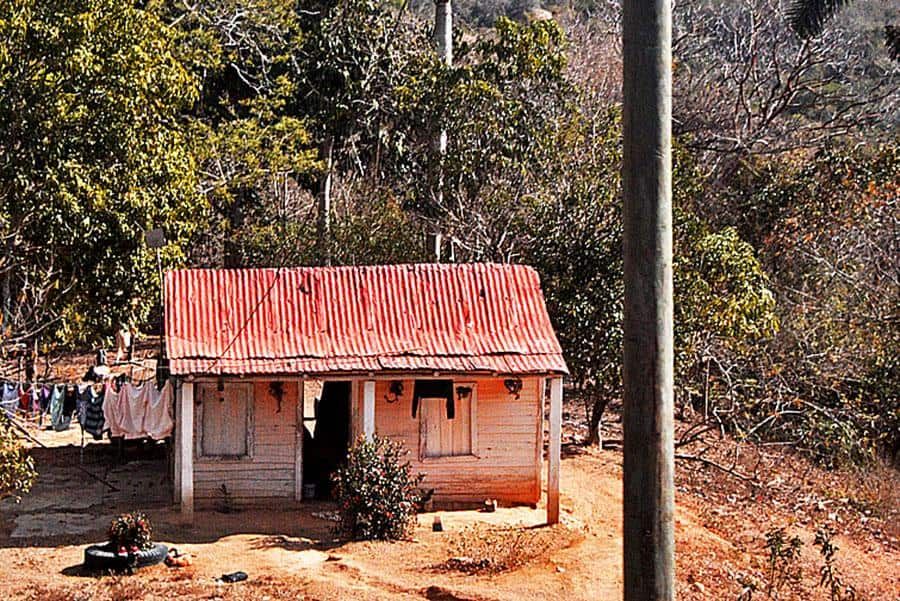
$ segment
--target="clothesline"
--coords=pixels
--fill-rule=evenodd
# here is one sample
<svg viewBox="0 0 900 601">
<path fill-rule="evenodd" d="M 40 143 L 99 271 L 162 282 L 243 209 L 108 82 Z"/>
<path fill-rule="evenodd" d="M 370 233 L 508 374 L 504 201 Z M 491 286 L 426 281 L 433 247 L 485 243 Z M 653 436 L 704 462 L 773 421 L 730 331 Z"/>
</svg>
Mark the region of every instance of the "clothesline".
<svg viewBox="0 0 900 601">
<path fill-rule="evenodd" d="M 0 383 L 0 409 L 13 415 L 18 411 L 38 414 L 42 424 L 44 414 L 49 414 L 51 427 L 57 431 L 67 430 L 71 425 L 73 415 L 77 412 L 79 425 L 98 441 L 107 430 L 112 438 L 119 437 L 126 439 L 149 438 L 160 440 L 170 436 L 174 425 L 172 416 L 174 396 L 171 382 L 167 381 L 162 388 L 148 384 L 154 377 L 137 383 L 126 380 L 116 389 L 113 378 L 99 384 L 91 382 L 57 384 L 44 383 L 24 386 L 20 383 L 7 381 Z"/>
<path fill-rule="evenodd" d="M 77 385 L 102 385 L 109 381 L 114 381 L 121 380 L 129 382 L 134 385 L 142 385 L 148 382 L 158 379 L 156 375 L 141 379 L 138 379 L 123 373 L 124 374 L 110 375 L 97 380 L 82 379 L 76 380 L 48 379 L 39 379 L 33 380 L 19 379 L 7 377 L 0 377 L 0 383 L 5 384 L 10 383 L 24 386 L 41 385 L 49 386 L 60 385 L 72 386 Z"/>
</svg>

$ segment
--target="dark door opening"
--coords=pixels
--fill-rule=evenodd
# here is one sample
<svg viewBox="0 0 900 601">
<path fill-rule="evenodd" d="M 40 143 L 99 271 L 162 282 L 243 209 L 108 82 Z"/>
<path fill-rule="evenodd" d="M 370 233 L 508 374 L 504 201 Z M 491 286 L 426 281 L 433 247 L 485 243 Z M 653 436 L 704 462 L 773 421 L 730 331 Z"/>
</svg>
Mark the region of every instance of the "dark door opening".
<svg viewBox="0 0 900 601">
<path fill-rule="evenodd" d="M 330 476 L 346 458 L 350 434 L 350 409 L 351 383 L 347 381 L 328 381 L 323 384 L 319 397 L 314 403 L 314 415 L 305 415 L 303 461 L 304 484 L 315 484 L 317 498 L 330 498 L 332 485 Z M 309 423 L 314 423 L 312 433 L 306 428 Z"/>
</svg>

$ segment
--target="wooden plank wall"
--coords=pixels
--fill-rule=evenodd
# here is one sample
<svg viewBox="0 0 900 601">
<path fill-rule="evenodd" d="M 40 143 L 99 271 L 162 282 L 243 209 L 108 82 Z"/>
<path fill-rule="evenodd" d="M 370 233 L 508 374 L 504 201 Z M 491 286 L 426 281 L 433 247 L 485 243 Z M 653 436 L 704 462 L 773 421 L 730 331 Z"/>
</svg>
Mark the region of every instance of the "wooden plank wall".
<svg viewBox="0 0 900 601">
<path fill-rule="evenodd" d="M 376 384 L 376 434 L 402 442 L 409 451 L 414 471 L 426 474 L 424 486 L 435 489 L 435 500 L 439 502 L 480 502 L 487 498 L 516 503 L 537 503 L 541 493 L 541 446 L 542 411 L 540 395 L 541 378 L 525 378 L 518 400 L 507 392 L 502 378 L 456 379 L 456 383 L 475 382 L 477 389 L 477 436 L 475 456 L 428 458 L 420 457 L 419 419 L 411 416 L 413 380 L 405 380 L 403 397 L 389 404 L 387 397 L 389 381 L 379 380 Z"/>
<path fill-rule="evenodd" d="M 283 503 L 294 496 L 296 430 L 298 387 L 297 381 L 282 380 L 283 397 L 280 405 L 270 391 L 269 382 L 259 381 L 253 383 L 253 446 L 251 459 L 210 459 L 195 456 L 194 465 L 195 501 L 199 507 L 216 507 L 222 503 L 223 496 L 220 490 L 222 484 L 226 485 L 234 503 L 241 506 Z M 195 437 L 201 436 L 201 424 L 195 424 Z"/>
</svg>

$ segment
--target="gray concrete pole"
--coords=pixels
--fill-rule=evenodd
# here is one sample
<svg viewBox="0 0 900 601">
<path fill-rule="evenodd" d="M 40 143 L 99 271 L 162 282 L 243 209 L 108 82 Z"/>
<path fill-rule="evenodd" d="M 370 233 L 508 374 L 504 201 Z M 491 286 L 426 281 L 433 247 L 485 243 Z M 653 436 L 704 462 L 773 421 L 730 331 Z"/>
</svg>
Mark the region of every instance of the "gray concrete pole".
<svg viewBox="0 0 900 601">
<path fill-rule="evenodd" d="M 671 194 L 671 0 L 623 0 L 623 186 L 625 299 L 624 304 L 624 508 L 623 516 L 624 556 L 624 601 L 674 601 L 674 575 L 673 322 Z"/>
</svg>

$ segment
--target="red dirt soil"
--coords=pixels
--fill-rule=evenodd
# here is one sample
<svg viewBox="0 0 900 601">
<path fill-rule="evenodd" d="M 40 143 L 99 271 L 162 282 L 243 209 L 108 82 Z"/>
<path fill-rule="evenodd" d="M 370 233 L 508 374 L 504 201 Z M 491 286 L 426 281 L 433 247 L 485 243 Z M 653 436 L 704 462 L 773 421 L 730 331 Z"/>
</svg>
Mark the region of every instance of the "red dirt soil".
<svg viewBox="0 0 900 601">
<path fill-rule="evenodd" d="M 167 508 L 150 509 L 156 538 L 194 556 L 194 564 L 187 568 L 152 567 L 131 576 L 89 578 L 78 573 L 85 543 L 102 539 L 104 523 L 87 536 L 13 539 L 8 536 L 15 509 L 5 508 L 0 543 L 0 598 L 44 600 L 113 599 L 453 599 L 522 601 L 529 599 L 621 599 L 621 456 L 618 452 L 586 450 L 570 446 L 562 464 L 563 525 L 557 526 L 558 543 L 542 548 L 520 568 L 499 574 L 469 575 L 438 569 L 452 554 L 464 532 L 471 537 L 495 524 L 540 532 L 544 508 L 502 508 L 491 514 L 469 511 L 441 512 L 445 532 L 431 532 L 432 513 L 421 515 L 413 540 L 396 543 L 347 543 L 332 539 L 329 522 L 314 516 L 311 511 L 249 511 L 227 514 L 212 512 L 197 514 L 193 528 L 179 525 L 179 516 Z M 827 599 L 825 590 L 817 587 L 817 556 L 811 544 L 814 530 L 800 523 L 792 526 L 789 511 L 737 514 L 725 510 L 711 523 L 708 502 L 690 493 L 679 493 L 676 524 L 679 599 L 737 599 L 742 588 L 737 579 L 740 574 L 763 578 L 765 562 L 762 535 L 770 526 L 785 525 L 805 542 L 802 561 L 805 576 L 795 591 L 782 591 L 781 599 Z M 839 535 L 837 564 L 846 581 L 857 587 L 858 599 L 896 599 L 900 586 L 900 552 L 888 546 Z M 236 569 L 250 574 L 247 583 L 217 584 L 214 578 Z M 530 553 L 527 540 L 512 552 Z M 78 475 L 67 486 L 77 486 Z M 485 549 L 487 555 L 504 551 Z"/>
<path fill-rule="evenodd" d="M 492 514 L 473 511 L 440 511 L 445 532 L 432 532 L 433 513 L 420 515 L 412 540 L 393 543 L 339 541 L 332 534 L 333 523 L 321 517 L 328 504 L 312 504 L 302 511 L 199 512 L 192 527 L 180 524 L 180 516 L 169 507 L 164 446 L 126 448 L 127 463 L 117 463 L 115 450 L 106 442 L 91 443 L 84 453 L 84 467 L 119 486 L 116 494 L 78 470 L 80 433 L 34 431 L 51 449 L 34 449 L 39 480 L 21 505 L 0 502 L 0 598 L 48 601 L 159 599 L 244 599 L 252 601 L 291 599 L 400 599 L 528 601 L 533 599 L 616 600 L 622 597 L 622 521 L 621 451 L 588 448 L 572 443 L 583 438 L 583 408 L 571 401 L 566 404 L 561 485 L 562 522 L 547 534 L 544 507 L 502 507 Z M 896 470 L 886 469 L 883 478 L 826 472 L 789 453 L 769 456 L 744 452 L 735 468 L 744 475 L 753 470 L 753 482 L 743 481 L 698 461 L 677 463 L 676 539 L 678 599 L 687 600 L 737 600 L 748 581 L 764 588 L 767 578 L 766 532 L 780 526 L 803 541 L 800 580 L 781 589 L 778 599 L 829 599 L 828 591 L 818 586 L 821 558 L 812 543 L 816 529 L 826 523 L 836 530 L 836 569 L 857 590 L 857 600 L 900 600 L 900 488 Z M 178 569 L 156 566 L 129 576 L 84 576 L 79 569 L 85 545 L 103 540 L 110 515 L 129 510 L 146 510 L 154 525 L 154 539 L 193 555 L 193 566 Z M 441 568 L 462 549 L 477 559 L 503 560 L 515 554 L 517 567 L 509 571 L 469 574 Z M 735 444 L 716 437 L 702 442 L 714 450 L 703 455 L 724 465 Z M 238 569 L 250 574 L 246 583 L 217 584 L 216 577 Z M 615 419 L 605 426 L 607 436 L 617 436 Z M 751 599 L 770 599 L 761 589 Z M 86 363 L 68 371 L 83 373 Z M 39 530 L 21 532 L 26 523 Z M 83 526 L 76 535 L 69 524 Z M 696 453 L 694 446 L 678 452 Z"/>
</svg>

